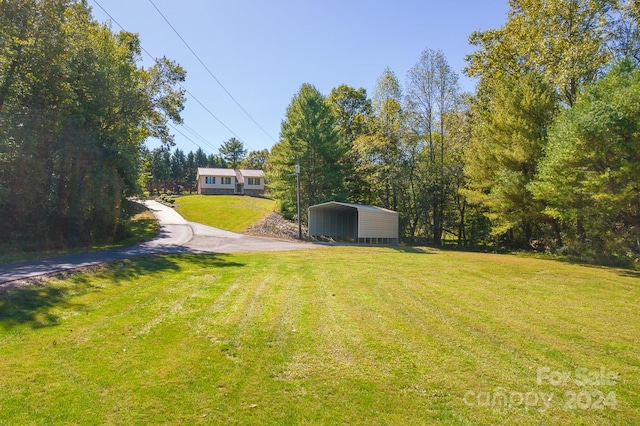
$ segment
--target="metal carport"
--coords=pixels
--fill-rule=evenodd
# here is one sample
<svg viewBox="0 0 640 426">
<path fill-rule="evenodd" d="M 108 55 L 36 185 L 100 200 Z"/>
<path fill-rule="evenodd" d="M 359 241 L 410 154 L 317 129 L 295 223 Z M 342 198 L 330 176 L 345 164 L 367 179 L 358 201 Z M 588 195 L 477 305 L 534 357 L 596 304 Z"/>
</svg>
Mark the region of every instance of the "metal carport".
<svg viewBox="0 0 640 426">
<path fill-rule="evenodd" d="M 399 236 L 398 231 L 398 213 L 385 208 L 333 201 L 309 207 L 308 212 L 308 228 L 310 237 L 324 237 L 339 241 L 344 241 L 365 244 L 397 244 Z"/>
</svg>

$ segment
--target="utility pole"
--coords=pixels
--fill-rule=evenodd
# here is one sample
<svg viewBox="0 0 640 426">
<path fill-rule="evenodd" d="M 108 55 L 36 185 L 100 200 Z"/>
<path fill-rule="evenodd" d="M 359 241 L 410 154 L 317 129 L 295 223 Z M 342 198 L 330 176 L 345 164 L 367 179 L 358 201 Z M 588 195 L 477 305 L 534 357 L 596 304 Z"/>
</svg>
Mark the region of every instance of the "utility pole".
<svg viewBox="0 0 640 426">
<path fill-rule="evenodd" d="M 296 178 L 297 192 L 297 209 L 298 231 L 298 236 L 299 240 L 302 240 L 302 235 L 301 212 L 301 207 L 300 184 L 300 169 L 299 158 L 295 167 Z"/>
</svg>

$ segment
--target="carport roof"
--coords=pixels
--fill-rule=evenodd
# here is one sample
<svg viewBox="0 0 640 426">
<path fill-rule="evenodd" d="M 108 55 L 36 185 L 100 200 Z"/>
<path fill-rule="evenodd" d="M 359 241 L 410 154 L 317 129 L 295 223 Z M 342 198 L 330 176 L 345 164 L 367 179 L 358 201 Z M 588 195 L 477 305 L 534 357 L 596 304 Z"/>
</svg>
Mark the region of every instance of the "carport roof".
<svg viewBox="0 0 640 426">
<path fill-rule="evenodd" d="M 397 212 L 387 209 L 379 207 L 366 205 L 355 204 L 342 202 L 332 201 L 320 204 L 309 207 L 309 209 L 312 209 L 328 207 L 333 207 L 354 208 L 360 210 L 379 212 L 392 213 L 396 214 Z"/>
</svg>

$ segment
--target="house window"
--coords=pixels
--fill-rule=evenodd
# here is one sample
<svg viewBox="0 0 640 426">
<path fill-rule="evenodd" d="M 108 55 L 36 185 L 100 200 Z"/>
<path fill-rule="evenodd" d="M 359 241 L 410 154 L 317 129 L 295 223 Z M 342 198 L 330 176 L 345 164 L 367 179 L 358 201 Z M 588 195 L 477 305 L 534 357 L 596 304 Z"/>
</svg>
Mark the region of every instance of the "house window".
<svg viewBox="0 0 640 426">
<path fill-rule="evenodd" d="M 257 186 L 261 185 L 260 184 L 260 178 L 248 178 L 248 185 Z"/>
<path fill-rule="evenodd" d="M 213 176 L 206 176 L 205 179 L 205 184 L 215 184 L 215 177 Z"/>
<path fill-rule="evenodd" d="M 226 185 L 230 185 L 231 183 L 231 178 L 229 177 L 221 177 L 221 184 Z"/>
</svg>

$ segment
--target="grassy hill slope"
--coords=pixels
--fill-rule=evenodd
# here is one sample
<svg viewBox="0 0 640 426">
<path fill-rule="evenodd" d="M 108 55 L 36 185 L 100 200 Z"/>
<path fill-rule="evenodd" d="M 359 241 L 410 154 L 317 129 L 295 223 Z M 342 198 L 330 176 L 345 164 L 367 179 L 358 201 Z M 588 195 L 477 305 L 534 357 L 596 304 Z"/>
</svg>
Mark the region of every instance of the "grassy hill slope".
<svg viewBox="0 0 640 426">
<path fill-rule="evenodd" d="M 275 202 L 268 199 L 244 196 L 214 196 L 193 195 L 176 198 L 176 211 L 188 220 L 234 232 L 242 232 L 249 226 L 262 219 L 275 210 Z"/>
<path fill-rule="evenodd" d="M 341 247 L 281 253 L 155 256 L 127 261 L 98 270 L 0 294 L 0 417 L 8 424 L 60 423 L 75 424 L 427 424 L 637 424 L 640 420 L 640 277 L 631 272 L 513 256 L 411 249 Z"/>
</svg>

